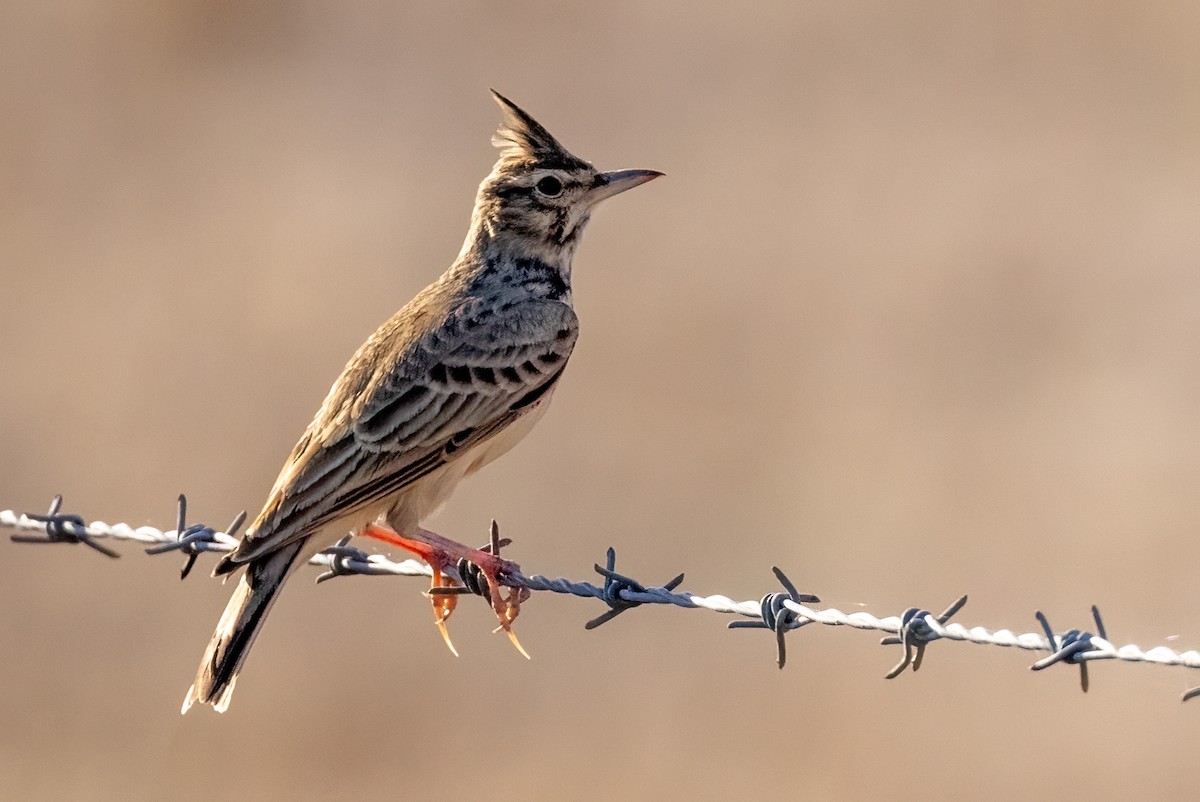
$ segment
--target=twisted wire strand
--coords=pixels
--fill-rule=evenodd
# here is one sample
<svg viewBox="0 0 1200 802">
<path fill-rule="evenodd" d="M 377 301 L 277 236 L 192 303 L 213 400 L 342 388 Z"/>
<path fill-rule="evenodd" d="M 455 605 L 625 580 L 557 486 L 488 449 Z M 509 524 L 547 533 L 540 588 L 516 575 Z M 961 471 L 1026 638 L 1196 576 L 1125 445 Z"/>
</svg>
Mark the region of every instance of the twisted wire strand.
<svg viewBox="0 0 1200 802">
<path fill-rule="evenodd" d="M 623 599 L 636 603 L 669 604 L 687 608 L 704 608 L 718 612 L 758 616 L 759 602 L 737 602 L 723 595 L 703 596 L 672 592 L 657 588 L 647 588 L 640 591 L 625 589 L 620 594 Z M 382 554 L 361 552 L 363 557 L 353 557 L 342 560 L 347 574 L 432 577 L 431 567 L 418 560 L 408 559 L 397 562 Z M 171 544 L 179 542 L 178 529 L 163 530 L 147 525 L 135 528 L 125 523 L 111 524 L 98 520 L 86 524 L 86 534 L 93 539 L 109 539 L 147 544 Z M 514 582 L 533 591 L 543 591 L 586 598 L 605 599 L 604 589 L 588 582 L 577 582 L 561 577 L 552 579 L 541 575 L 528 576 L 517 574 L 512 577 Z M 19 531 L 47 533 L 47 523 L 10 510 L 0 510 L 0 527 Z M 232 551 L 240 541 L 223 531 L 213 531 L 213 541 L 199 546 L 200 550 L 222 553 Z M 322 552 L 309 560 L 309 565 L 330 568 L 336 558 Z M 895 627 L 883 631 L 897 631 Z M 878 627 L 858 627 L 882 629 Z"/>
<path fill-rule="evenodd" d="M 175 544 L 180 542 L 178 529 L 163 530 L 147 525 L 135 528 L 125 523 L 110 524 L 103 521 L 94 521 L 85 525 L 86 535 L 93 539 L 111 539 L 121 541 L 132 541 L 145 544 Z M 352 573 L 365 575 L 432 576 L 431 570 L 426 564 L 414 559 L 395 562 L 381 554 L 368 554 L 364 553 L 368 559 L 347 561 L 347 565 L 354 567 Z M 27 514 L 6 510 L 0 510 L 0 527 L 25 532 L 47 533 L 48 523 L 30 518 Z M 221 531 L 213 531 L 211 541 L 197 544 L 196 548 L 202 551 L 220 553 L 230 552 L 239 544 L 239 539 Z M 308 561 L 310 565 L 330 568 L 333 558 L 326 554 L 319 554 Z"/>
<path fill-rule="evenodd" d="M 919 668 L 923 647 L 937 639 L 1052 653 L 1031 667 L 1037 669 L 1060 661 L 1085 668 L 1087 662 L 1103 659 L 1200 669 L 1200 650 L 1177 651 L 1161 645 L 1146 650 L 1134 644 L 1119 646 L 1106 638 L 1094 607 L 1100 636 L 1075 630 L 1049 637 L 1043 632 L 1016 633 L 1009 629 L 992 630 L 945 621 L 967 601 L 965 595 L 940 617 L 912 607 L 905 615 L 879 617 L 864 611 L 846 613 L 835 608 L 817 608 L 803 602 L 817 598 L 797 595 L 780 570 L 775 572 L 793 592 L 768 594 L 758 601 L 737 601 L 723 594 L 703 595 L 672 590 L 682 575 L 664 587 L 647 587 L 612 571 L 614 556 L 610 549 L 608 570 L 596 565 L 597 571 L 606 577 L 605 585 L 515 572 L 506 580 L 529 590 L 598 599 L 609 605 L 612 610 L 595 621 L 609 620 L 612 615 L 642 604 L 655 604 L 710 611 L 760 620 L 756 625 L 778 631 L 782 666 L 782 634 L 810 623 L 886 633 L 883 643 L 904 643 L 907 657 L 888 675 L 889 679 L 908 667 Z M 0 528 L 47 535 L 44 542 L 112 539 L 159 546 L 168 545 L 206 552 L 229 552 L 240 542 L 233 534 L 195 525 L 185 529 L 182 539 L 178 529 L 162 530 L 148 525 L 133 527 L 124 523 L 110 524 L 102 521 L 66 526 L 9 510 L 0 510 Z M 309 564 L 327 569 L 318 580 L 347 575 L 431 577 L 431 567 L 416 559 L 394 561 L 385 555 L 347 547 L 348 537 L 309 560 Z M 1184 692 L 1184 701 L 1200 694 L 1200 687 Z M 195 541 L 197 529 L 203 529 L 208 536 Z M 768 611 L 787 610 L 786 616 Z M 459 579 L 452 569 L 450 578 Z M 147 551 L 162 553 L 162 548 Z"/>
</svg>

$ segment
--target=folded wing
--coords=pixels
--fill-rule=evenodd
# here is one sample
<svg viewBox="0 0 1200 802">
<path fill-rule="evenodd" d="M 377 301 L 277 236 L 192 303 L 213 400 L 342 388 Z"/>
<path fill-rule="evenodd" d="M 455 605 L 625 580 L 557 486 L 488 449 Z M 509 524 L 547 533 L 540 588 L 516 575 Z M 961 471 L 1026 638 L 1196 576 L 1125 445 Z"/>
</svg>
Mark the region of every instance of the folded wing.
<svg viewBox="0 0 1200 802">
<path fill-rule="evenodd" d="M 577 320 L 570 306 L 553 300 L 531 298 L 494 313 L 454 315 L 431 334 L 415 337 L 370 375 L 364 373 L 373 360 L 353 360 L 331 392 L 325 406 L 298 443 L 253 531 L 219 564 L 215 573 L 224 573 L 308 535 L 324 525 L 375 505 L 482 443 L 521 417 L 559 379 L 577 337 Z"/>
</svg>

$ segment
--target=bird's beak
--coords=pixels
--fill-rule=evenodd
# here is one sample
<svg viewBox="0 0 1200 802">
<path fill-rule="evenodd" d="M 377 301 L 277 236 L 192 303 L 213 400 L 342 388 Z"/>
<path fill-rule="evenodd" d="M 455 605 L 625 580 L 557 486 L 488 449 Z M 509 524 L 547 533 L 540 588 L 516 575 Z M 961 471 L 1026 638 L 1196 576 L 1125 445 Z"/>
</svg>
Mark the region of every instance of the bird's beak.
<svg viewBox="0 0 1200 802">
<path fill-rule="evenodd" d="M 597 176 L 594 184 L 587 194 L 588 205 L 593 205 L 605 199 L 645 183 L 665 174 L 658 171 L 646 169 L 628 169 L 601 173 Z"/>
</svg>

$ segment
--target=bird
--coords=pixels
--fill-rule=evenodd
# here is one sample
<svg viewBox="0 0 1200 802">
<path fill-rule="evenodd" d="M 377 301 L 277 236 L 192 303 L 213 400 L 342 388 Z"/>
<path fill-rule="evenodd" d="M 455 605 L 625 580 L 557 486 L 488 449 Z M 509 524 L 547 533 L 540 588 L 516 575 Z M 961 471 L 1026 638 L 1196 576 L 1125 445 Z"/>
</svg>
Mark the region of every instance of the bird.
<svg viewBox="0 0 1200 802">
<path fill-rule="evenodd" d="M 504 574 L 515 566 L 499 556 L 498 548 L 474 549 L 422 528 L 422 522 L 448 499 L 461 480 L 509 451 L 545 413 L 579 335 L 571 288 L 572 261 L 587 223 L 599 202 L 664 175 L 648 168 L 602 172 L 567 150 L 547 129 L 506 97 L 491 90 L 503 118 L 491 142 L 500 151 L 495 166 L 480 184 L 463 248 L 447 270 L 379 327 L 350 359 L 286 461 L 262 509 L 235 549 L 222 557 L 212 574 L 223 577 L 245 568 L 207 646 L 181 712 L 198 702 L 225 713 L 250 649 L 287 578 L 299 567 L 344 533 L 365 535 L 410 548 L 431 563 L 436 587 L 445 568 L 464 558 L 487 576 L 491 604 L 508 632 L 522 596 L 512 589 L 506 599 L 500 591 Z M 443 630 L 454 597 L 434 595 L 435 620 Z"/>
</svg>

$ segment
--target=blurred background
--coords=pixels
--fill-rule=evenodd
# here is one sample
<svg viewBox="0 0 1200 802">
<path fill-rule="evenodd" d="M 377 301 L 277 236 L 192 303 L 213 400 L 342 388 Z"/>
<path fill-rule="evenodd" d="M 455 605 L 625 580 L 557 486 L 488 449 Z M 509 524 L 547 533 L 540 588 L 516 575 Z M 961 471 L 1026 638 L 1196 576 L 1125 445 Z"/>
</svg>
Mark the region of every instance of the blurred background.
<svg viewBox="0 0 1200 802">
<path fill-rule="evenodd" d="M 774 590 L 773 563 L 830 606 L 885 615 L 972 595 L 961 622 L 1031 632 L 1038 608 L 1060 629 L 1090 625 L 1087 606 L 1097 603 L 1116 642 L 1200 647 L 1200 224 L 1200 9 L 1193 3 L 778 3 L 202 3 L 5 3 L 0 14 L 0 292 L 5 307 L 0 352 L 0 507 L 41 511 L 56 491 L 87 518 L 172 527 L 176 493 L 188 492 L 194 517 L 222 527 L 238 509 L 257 510 L 284 459 L 349 355 L 376 326 L 446 267 L 458 251 L 499 116 L 486 88 L 508 93 L 577 153 L 603 168 L 654 167 L 669 177 L 610 202 L 594 219 L 574 267 L 583 336 L 549 415 L 518 449 L 465 485 L 430 528 L 480 543 L 495 516 L 526 571 L 584 579 L 611 544 L 624 571 L 653 584 L 686 570 L 686 590 L 750 599 Z M 679 795 L 696 799 L 1161 798 L 1193 792 L 1200 708 L 1176 700 L 1200 676 L 1180 670 L 1098 664 L 1086 697 L 1072 668 L 1032 675 L 1033 654 L 936 644 L 919 674 L 882 680 L 900 653 L 865 632 L 809 628 L 791 636 L 788 668 L 778 671 L 769 633 L 731 631 L 713 614 L 647 608 L 585 633 L 599 604 L 538 595 L 516 626 L 534 660 L 519 658 L 481 603 L 463 603 L 451 624 L 461 659 L 441 645 L 419 580 L 353 578 L 313 587 L 311 572 L 291 584 L 252 656 L 229 714 L 177 711 L 230 589 L 206 577 L 211 557 L 182 585 L 176 557 L 146 558 L 130 543 L 115 562 L 81 548 L 16 546 L 0 541 L 0 797 L 17 799 L 489 797 L 494 800 Z"/>
</svg>

